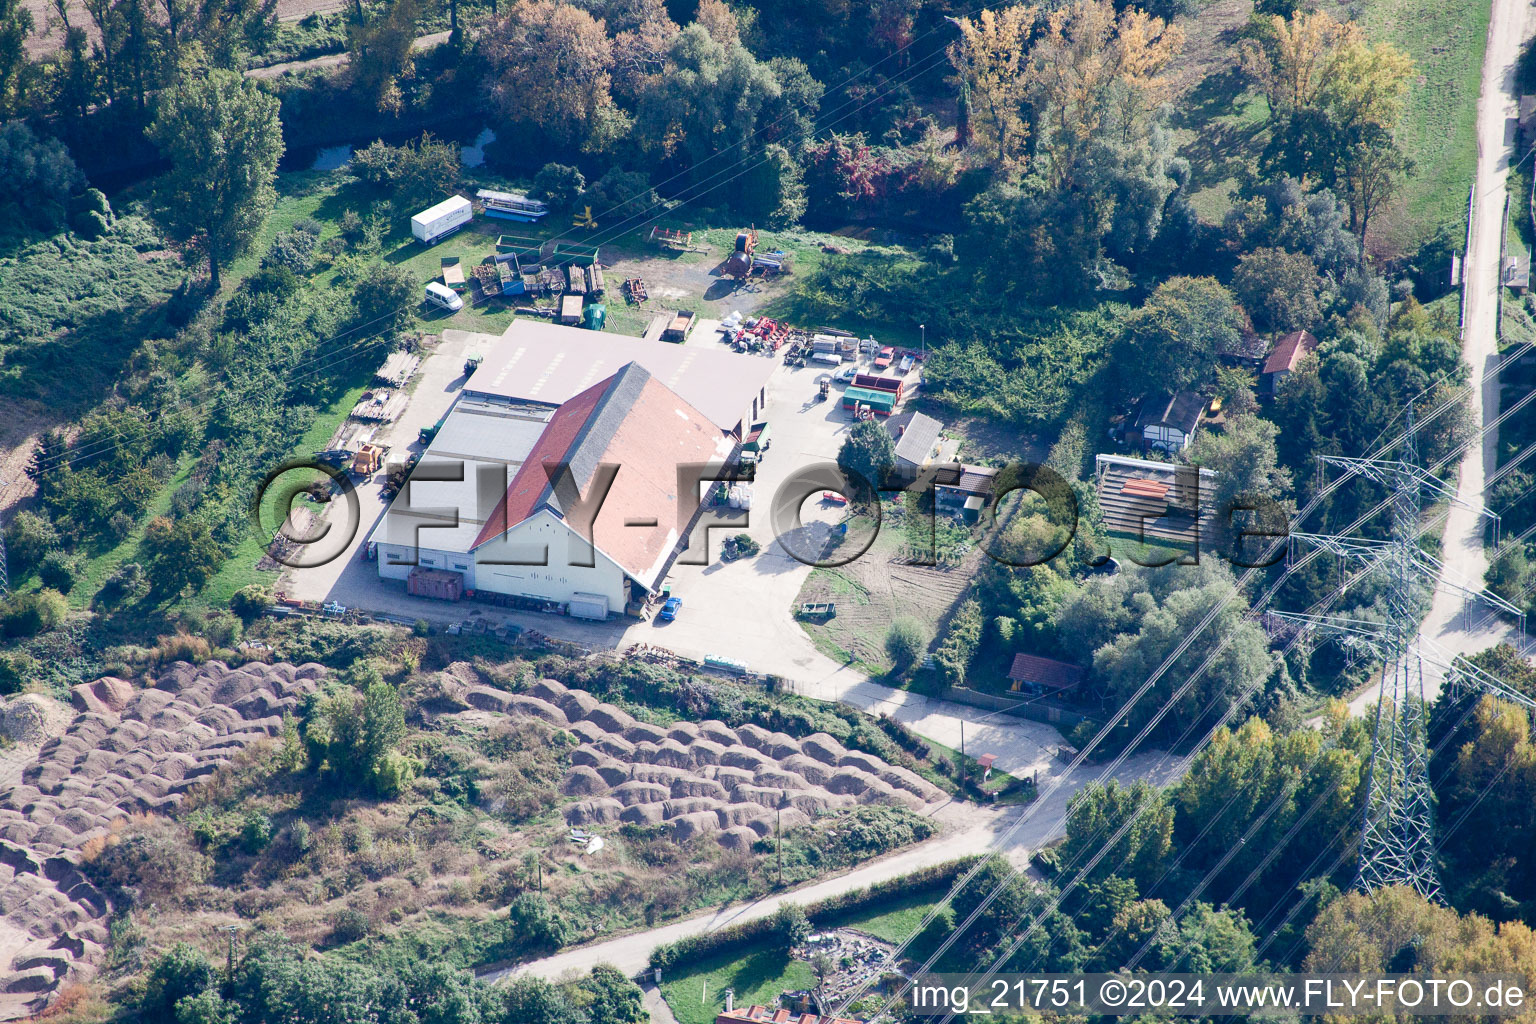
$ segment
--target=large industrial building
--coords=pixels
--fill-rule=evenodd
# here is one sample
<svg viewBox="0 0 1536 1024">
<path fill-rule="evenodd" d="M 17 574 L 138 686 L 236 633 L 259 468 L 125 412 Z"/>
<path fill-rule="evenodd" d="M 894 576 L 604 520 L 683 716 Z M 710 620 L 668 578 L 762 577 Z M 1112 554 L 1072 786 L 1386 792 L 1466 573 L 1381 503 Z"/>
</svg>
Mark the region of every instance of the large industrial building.
<svg viewBox="0 0 1536 1024">
<path fill-rule="evenodd" d="M 693 348 L 519 319 L 501 336 L 475 339 L 484 356 L 408 480 L 368 540 L 381 578 L 405 581 L 411 593 L 453 599 L 473 592 L 537 606 L 559 604 L 575 615 L 597 618 L 621 612 L 658 590 L 697 517 L 696 501 L 678 493 L 678 465 L 723 465 L 733 457 L 746 430 L 763 409 L 772 361 L 711 348 Z"/>
</svg>

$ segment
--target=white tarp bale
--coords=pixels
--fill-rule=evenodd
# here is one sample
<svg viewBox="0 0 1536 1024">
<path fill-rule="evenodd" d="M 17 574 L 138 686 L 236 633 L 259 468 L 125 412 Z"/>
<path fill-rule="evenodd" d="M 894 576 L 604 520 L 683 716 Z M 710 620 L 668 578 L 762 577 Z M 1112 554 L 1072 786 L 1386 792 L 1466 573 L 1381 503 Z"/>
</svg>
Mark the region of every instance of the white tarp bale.
<svg viewBox="0 0 1536 1024">
<path fill-rule="evenodd" d="M 606 596 L 593 594 L 579 593 L 573 593 L 568 603 L 568 614 L 573 617 L 596 620 L 603 620 L 607 618 L 609 609 Z"/>
</svg>

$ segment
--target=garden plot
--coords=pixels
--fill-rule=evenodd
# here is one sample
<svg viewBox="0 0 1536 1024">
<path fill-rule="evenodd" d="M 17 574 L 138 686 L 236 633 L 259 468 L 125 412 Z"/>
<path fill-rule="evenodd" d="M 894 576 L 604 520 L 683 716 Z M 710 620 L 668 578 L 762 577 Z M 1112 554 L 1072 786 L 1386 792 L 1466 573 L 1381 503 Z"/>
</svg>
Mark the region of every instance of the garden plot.
<svg viewBox="0 0 1536 1024">
<path fill-rule="evenodd" d="M 73 688 L 74 716 L 42 698 L 23 696 L 4 706 L 5 731 L 19 744 L 38 744 L 0 801 L 0 1020 L 38 1013 L 66 979 L 89 976 L 108 938 L 109 901 L 76 866 L 83 847 L 110 835 L 113 825 L 129 815 L 171 811 L 189 789 L 249 746 L 281 733 L 283 713 L 292 709 L 326 671 L 320 666 L 251 664 L 234 670 L 217 661 L 195 667 L 181 661 L 169 667 L 152 689 L 140 689 L 112 676 Z"/>
<path fill-rule="evenodd" d="M 847 750 L 834 738 L 821 732 L 799 739 L 750 724 L 733 729 L 718 721 L 682 722 L 667 728 L 640 722 L 621 709 L 551 680 L 542 680 L 527 694 L 511 694 L 485 686 L 470 688 L 465 700 L 482 710 L 536 718 L 579 739 L 562 791 L 574 800 L 563 810 L 567 824 L 578 827 L 627 824 L 666 827 L 676 842 L 707 834 L 725 849 L 748 849 L 759 839 L 809 822 L 818 815 L 869 803 L 917 809 L 944 798 L 942 791 L 912 772 L 862 752 Z"/>
</svg>

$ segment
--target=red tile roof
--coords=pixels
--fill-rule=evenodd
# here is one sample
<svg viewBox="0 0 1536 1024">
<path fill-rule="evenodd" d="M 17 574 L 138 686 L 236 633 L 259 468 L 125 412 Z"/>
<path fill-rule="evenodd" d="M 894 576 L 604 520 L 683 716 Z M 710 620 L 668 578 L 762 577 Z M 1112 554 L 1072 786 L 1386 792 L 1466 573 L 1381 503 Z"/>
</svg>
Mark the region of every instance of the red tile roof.
<svg viewBox="0 0 1536 1024">
<path fill-rule="evenodd" d="M 556 411 L 475 541 L 475 547 L 496 539 L 544 508 L 565 519 L 561 498 L 550 484 L 550 469 L 567 464 L 582 497 L 587 497 L 600 464 L 619 467 L 591 530 L 595 546 L 643 584 L 679 535 L 677 468 L 680 464 L 721 462 L 730 449 L 719 427 L 633 361 L 612 377 L 573 397 Z"/>
<path fill-rule="evenodd" d="M 1267 374 L 1294 370 L 1301 358 L 1317 348 L 1318 340 L 1304 330 L 1292 332 L 1282 337 L 1271 352 L 1262 372 Z"/>
<path fill-rule="evenodd" d="M 1009 680 L 1037 683 L 1047 689 L 1071 689 L 1080 684 L 1086 672 L 1081 666 L 1022 653 L 1016 655 L 1008 675 Z"/>
</svg>

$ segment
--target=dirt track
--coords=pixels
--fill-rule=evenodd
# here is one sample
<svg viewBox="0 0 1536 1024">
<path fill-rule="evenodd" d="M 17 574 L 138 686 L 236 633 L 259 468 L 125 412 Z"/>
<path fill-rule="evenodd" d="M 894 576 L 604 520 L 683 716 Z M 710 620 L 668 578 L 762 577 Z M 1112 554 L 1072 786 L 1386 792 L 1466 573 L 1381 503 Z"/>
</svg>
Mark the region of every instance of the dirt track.
<svg viewBox="0 0 1536 1024">
<path fill-rule="evenodd" d="M 34 32 L 26 41 L 26 50 L 34 57 L 50 54 L 58 50 L 63 44 L 63 26 L 51 27 L 59 21 L 53 0 L 23 0 L 23 7 L 32 13 L 35 27 Z M 295 21 L 314 13 L 326 13 L 346 7 L 346 0 L 278 0 L 277 13 L 279 21 Z M 67 15 L 71 24 L 86 28 L 92 44 L 100 40 L 83 0 L 66 0 Z"/>
</svg>

